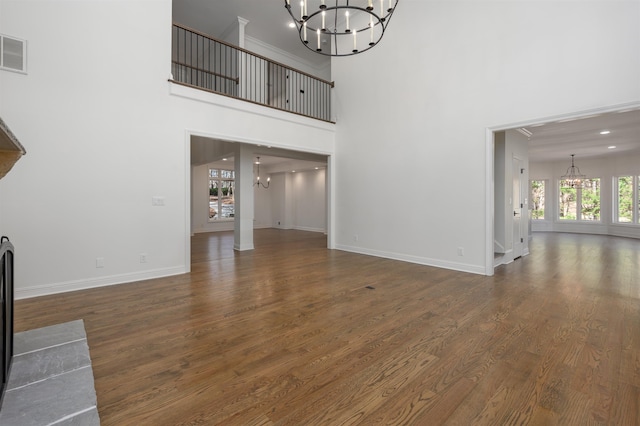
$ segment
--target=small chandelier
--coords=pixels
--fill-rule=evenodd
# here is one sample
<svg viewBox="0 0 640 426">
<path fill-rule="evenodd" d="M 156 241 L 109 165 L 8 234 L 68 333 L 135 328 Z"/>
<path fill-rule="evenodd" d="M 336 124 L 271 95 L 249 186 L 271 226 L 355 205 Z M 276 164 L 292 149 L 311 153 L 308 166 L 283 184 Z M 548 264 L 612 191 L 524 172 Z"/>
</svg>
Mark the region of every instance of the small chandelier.
<svg viewBox="0 0 640 426">
<path fill-rule="evenodd" d="M 269 187 L 270 183 L 270 177 L 267 178 L 267 183 L 265 186 L 260 180 L 260 169 L 259 171 L 260 163 L 260 157 L 258 156 L 256 161 L 255 163 L 257 166 L 257 178 L 256 182 L 254 182 L 253 186 L 258 186 L 258 187 L 262 186 L 265 189 Z"/>
<path fill-rule="evenodd" d="M 399 0 L 299 0 L 299 7 L 291 5 L 291 0 L 285 0 L 285 6 L 291 16 L 298 31 L 300 39 L 308 49 L 327 56 L 348 56 L 363 52 L 375 46 L 382 38 Z M 294 5 L 298 0 L 293 0 Z"/>
<path fill-rule="evenodd" d="M 564 183 L 564 187 L 571 188 L 576 188 L 582 186 L 583 182 L 586 178 L 586 176 L 580 173 L 580 169 L 574 164 L 574 158 L 575 154 L 571 154 L 571 166 L 567 170 L 566 174 L 561 176 L 561 179 Z"/>
</svg>

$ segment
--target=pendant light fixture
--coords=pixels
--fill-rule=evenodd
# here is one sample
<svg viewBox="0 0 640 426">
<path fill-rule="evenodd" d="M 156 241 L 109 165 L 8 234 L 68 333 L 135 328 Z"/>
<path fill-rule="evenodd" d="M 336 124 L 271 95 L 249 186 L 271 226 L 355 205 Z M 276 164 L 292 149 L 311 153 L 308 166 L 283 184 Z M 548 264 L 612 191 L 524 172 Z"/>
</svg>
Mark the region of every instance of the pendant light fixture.
<svg viewBox="0 0 640 426">
<path fill-rule="evenodd" d="M 257 178 L 253 185 L 254 186 L 262 187 L 266 189 L 269 187 L 270 183 L 270 177 L 267 178 L 267 183 L 266 185 L 260 181 L 260 158 L 258 155 L 257 159 L 255 163 L 257 166 Z"/>
<path fill-rule="evenodd" d="M 574 160 L 575 154 L 571 154 L 571 166 L 567 170 L 565 174 L 560 177 L 563 182 L 563 186 L 567 188 L 576 188 L 582 186 L 586 177 L 586 175 L 581 174 L 580 169 L 574 164 Z"/>
<path fill-rule="evenodd" d="M 328 56 L 348 56 L 367 51 L 381 41 L 399 0 L 285 0 L 285 5 L 298 31 L 300 39 L 307 48 L 320 54 Z"/>
</svg>

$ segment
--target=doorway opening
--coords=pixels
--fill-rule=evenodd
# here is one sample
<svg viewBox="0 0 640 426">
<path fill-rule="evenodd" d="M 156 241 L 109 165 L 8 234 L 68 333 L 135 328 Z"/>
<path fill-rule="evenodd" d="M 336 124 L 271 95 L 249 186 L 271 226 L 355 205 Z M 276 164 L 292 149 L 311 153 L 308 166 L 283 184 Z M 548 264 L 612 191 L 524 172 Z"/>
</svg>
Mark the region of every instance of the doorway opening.
<svg viewBox="0 0 640 426">
<path fill-rule="evenodd" d="M 532 224 L 530 180 L 543 180 L 553 187 L 561 174 L 549 170 L 549 176 L 544 178 L 529 174 L 532 162 L 535 166 L 542 162 L 566 161 L 570 153 L 580 153 L 582 157 L 600 158 L 611 153 L 607 141 L 590 139 L 584 135 L 594 132 L 596 124 L 601 126 L 608 122 L 615 123 L 625 120 L 626 133 L 632 135 L 640 131 L 640 124 L 629 118 L 631 112 L 640 110 L 640 103 L 635 102 L 531 120 L 486 129 L 486 194 L 485 275 L 492 276 L 497 265 L 509 263 L 520 256 L 528 254 L 528 242 L 537 223 Z M 636 138 L 624 138 L 624 149 L 637 153 L 640 149 L 640 142 Z M 546 207 L 544 216 L 537 215 L 538 220 L 541 216 L 550 226 L 549 230 L 553 229 L 555 213 Z M 554 196 L 548 190 L 547 198 Z"/>
<path fill-rule="evenodd" d="M 189 158 L 187 243 L 189 266 L 191 261 L 190 244 L 191 237 L 197 234 L 215 232 L 231 233 L 237 241 L 232 250 L 252 250 L 254 230 L 272 228 L 284 230 L 298 230 L 322 233 L 327 236 L 327 247 L 331 248 L 331 222 L 330 218 L 331 188 L 331 157 L 326 154 L 296 151 L 267 145 L 260 145 L 219 139 L 210 136 L 190 135 L 188 144 Z M 250 199 L 241 193 L 241 188 L 251 191 Z M 259 165 L 261 184 L 257 184 Z M 270 178 L 269 186 L 265 189 L 266 179 Z"/>
</svg>

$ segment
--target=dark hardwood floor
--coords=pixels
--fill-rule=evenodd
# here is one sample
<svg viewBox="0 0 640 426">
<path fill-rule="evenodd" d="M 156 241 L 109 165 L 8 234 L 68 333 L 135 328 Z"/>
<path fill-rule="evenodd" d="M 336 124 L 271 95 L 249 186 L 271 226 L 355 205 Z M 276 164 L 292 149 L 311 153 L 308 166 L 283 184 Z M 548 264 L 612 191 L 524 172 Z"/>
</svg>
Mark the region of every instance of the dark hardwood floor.
<svg viewBox="0 0 640 426">
<path fill-rule="evenodd" d="M 255 251 L 234 253 L 232 233 L 200 234 L 192 239 L 192 272 L 185 275 L 18 301 L 15 308 L 17 331 L 83 318 L 93 363 L 99 411 L 103 425 L 171 425 L 178 424 L 273 425 L 627 425 L 640 425 L 640 240 L 591 235 L 534 234 L 530 255 L 498 268 L 491 278 L 327 249 L 323 234 L 268 229 L 255 231 Z"/>
</svg>

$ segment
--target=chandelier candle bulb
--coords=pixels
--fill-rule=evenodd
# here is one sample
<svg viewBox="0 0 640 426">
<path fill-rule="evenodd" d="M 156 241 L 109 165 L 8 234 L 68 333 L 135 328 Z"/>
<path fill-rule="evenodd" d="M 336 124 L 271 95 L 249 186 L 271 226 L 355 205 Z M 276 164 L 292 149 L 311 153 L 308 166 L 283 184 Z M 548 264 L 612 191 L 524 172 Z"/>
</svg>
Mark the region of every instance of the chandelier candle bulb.
<svg viewBox="0 0 640 426">
<path fill-rule="evenodd" d="M 374 45 L 374 31 L 373 18 L 370 14 L 370 24 L 369 22 L 370 30 L 370 35 L 371 39 L 370 42 L 370 46 Z"/>
<path fill-rule="evenodd" d="M 337 0 L 333 1 L 317 0 L 297 0 L 300 5 L 299 11 L 290 0 L 284 0 L 285 7 L 293 21 L 290 26 L 297 29 L 297 35 L 304 46 L 320 55 L 340 57 L 362 53 L 376 46 L 382 38 L 400 0 L 377 0 Z M 313 38 L 313 32 L 316 32 L 316 44 L 309 37 Z M 359 42 L 357 34 L 351 34 L 361 32 Z M 347 40 L 347 36 L 352 36 L 354 40 Z M 312 33 L 307 35 L 307 26 Z M 369 24 L 369 35 L 365 32 L 367 28 Z M 322 44 L 327 44 L 328 48 L 324 48 Z M 367 14 L 369 19 L 367 24 Z"/>
</svg>

